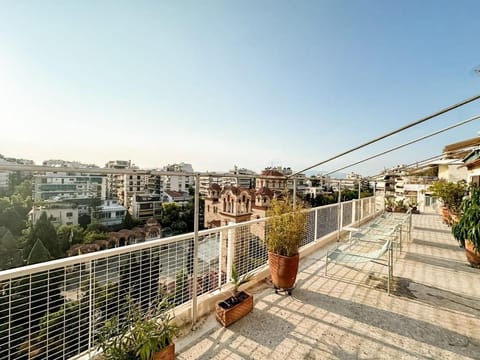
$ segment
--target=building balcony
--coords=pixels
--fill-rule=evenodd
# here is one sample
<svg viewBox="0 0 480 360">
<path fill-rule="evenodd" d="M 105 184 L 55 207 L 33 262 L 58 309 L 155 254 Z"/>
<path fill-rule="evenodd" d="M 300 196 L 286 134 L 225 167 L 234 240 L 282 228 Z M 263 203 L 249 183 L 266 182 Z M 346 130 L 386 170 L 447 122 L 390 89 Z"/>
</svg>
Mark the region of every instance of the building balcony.
<svg viewBox="0 0 480 360">
<path fill-rule="evenodd" d="M 198 240 L 192 233 L 121 247 L 0 272 L 0 359 L 44 359 L 93 358 L 96 353 L 95 343 L 98 331 L 106 319 L 129 310 L 124 308 L 126 293 L 144 306 L 164 291 L 171 295 L 177 319 L 194 321 L 195 332 L 186 331 L 177 341 L 177 359 L 228 359 L 232 358 L 271 359 L 334 359 L 363 358 L 460 359 L 477 358 L 480 351 L 480 321 L 478 271 L 467 267 L 463 249 L 459 249 L 440 217 L 433 214 L 413 215 L 413 234 L 395 254 L 394 276 L 395 284 L 391 297 L 385 293 L 386 268 L 374 263 L 353 266 L 331 265 L 328 277 L 324 276 L 324 257 L 326 250 L 347 233 L 342 229 L 367 222 L 383 211 L 383 198 L 379 196 L 320 207 L 309 211 L 308 231 L 302 246 L 300 270 L 292 296 L 275 293 L 268 281 L 267 254 L 257 230 L 264 226 L 265 218 L 237 224 L 199 231 Z M 251 290 L 256 298 L 253 312 L 227 329 L 221 327 L 215 320 L 212 311 L 216 302 L 229 296 L 231 267 L 235 261 L 243 272 L 256 273 Z M 240 239 L 249 245 L 236 252 L 236 246 Z M 194 258 L 196 242 L 198 246 L 198 257 Z"/>
</svg>

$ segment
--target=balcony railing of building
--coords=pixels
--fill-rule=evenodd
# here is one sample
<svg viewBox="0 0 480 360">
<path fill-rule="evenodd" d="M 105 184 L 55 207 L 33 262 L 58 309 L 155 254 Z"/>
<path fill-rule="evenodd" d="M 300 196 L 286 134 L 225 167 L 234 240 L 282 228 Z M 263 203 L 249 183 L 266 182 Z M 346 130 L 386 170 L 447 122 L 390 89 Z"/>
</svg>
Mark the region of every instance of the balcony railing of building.
<svg viewBox="0 0 480 360">
<path fill-rule="evenodd" d="M 177 236 L 152 240 L 142 243 L 33 265 L 0 272 L 0 359 L 64 359 L 82 356 L 90 357 L 95 353 L 98 332 L 107 319 L 115 316 L 122 319 L 128 310 L 126 306 L 128 297 L 145 308 L 161 296 L 168 296 L 177 313 L 183 310 L 190 314 L 192 323 L 204 312 L 209 312 L 204 304 L 209 298 L 226 290 L 234 264 L 240 273 L 259 272 L 266 268 L 268 255 L 263 241 L 266 231 L 266 218 L 254 220 Z M 370 218 L 383 209 L 383 197 L 377 196 L 319 207 L 308 210 L 308 230 L 301 250 L 324 245 L 325 241 L 336 239 L 344 226 L 355 225 Z"/>
</svg>

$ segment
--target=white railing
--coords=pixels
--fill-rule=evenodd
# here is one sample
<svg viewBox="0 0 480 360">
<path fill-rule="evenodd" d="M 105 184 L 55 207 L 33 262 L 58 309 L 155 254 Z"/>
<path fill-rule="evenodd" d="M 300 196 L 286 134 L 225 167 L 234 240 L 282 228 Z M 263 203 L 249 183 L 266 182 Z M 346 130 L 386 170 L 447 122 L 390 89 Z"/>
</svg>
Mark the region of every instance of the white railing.
<svg viewBox="0 0 480 360">
<path fill-rule="evenodd" d="M 118 316 L 121 320 L 126 314 L 127 298 L 131 298 L 145 308 L 159 297 L 168 296 L 173 305 L 197 304 L 197 295 L 221 290 L 230 278 L 233 263 L 240 273 L 253 272 L 265 267 L 267 263 L 267 252 L 262 240 L 265 235 L 265 218 L 198 232 L 198 249 L 195 248 L 195 234 L 191 233 L 93 253 L 38 264 L 0 272 L 0 359 L 67 359 L 83 354 L 93 354 L 99 329 L 109 317 Z M 367 219 L 383 209 L 383 200 L 372 197 L 324 206 L 308 210 L 308 230 L 303 245 L 308 245 L 345 227 Z M 197 261 L 193 261 L 197 249 L 198 254 Z"/>
</svg>

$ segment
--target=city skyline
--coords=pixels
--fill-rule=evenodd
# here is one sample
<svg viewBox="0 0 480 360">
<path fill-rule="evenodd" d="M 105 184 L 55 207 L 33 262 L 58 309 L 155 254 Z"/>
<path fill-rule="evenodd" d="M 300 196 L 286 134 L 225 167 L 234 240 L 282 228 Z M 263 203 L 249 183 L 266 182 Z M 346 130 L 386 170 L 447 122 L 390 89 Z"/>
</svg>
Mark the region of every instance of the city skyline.
<svg viewBox="0 0 480 360">
<path fill-rule="evenodd" d="M 246 2 L 238 3 L 152 2 L 120 3 L 111 1 L 93 2 L 4 2 L 0 16 L 0 154 L 34 160 L 61 159 L 103 165 L 111 159 L 129 159 L 141 168 L 151 168 L 179 162 L 191 163 L 197 171 L 227 171 L 235 164 L 258 172 L 266 166 L 287 166 L 297 171 L 478 93 L 480 80 L 472 70 L 480 64 L 480 53 L 476 44 L 476 14 L 480 4 L 466 0 L 457 2 L 439 1 L 384 3 L 343 1 L 335 2 Z M 480 126 L 475 122 L 381 158 L 346 170 L 371 176 L 386 167 L 418 161 L 441 153 L 444 145 L 476 136 Z M 478 114 L 480 106 L 474 103 L 318 168 L 316 172 L 329 171 Z"/>
</svg>

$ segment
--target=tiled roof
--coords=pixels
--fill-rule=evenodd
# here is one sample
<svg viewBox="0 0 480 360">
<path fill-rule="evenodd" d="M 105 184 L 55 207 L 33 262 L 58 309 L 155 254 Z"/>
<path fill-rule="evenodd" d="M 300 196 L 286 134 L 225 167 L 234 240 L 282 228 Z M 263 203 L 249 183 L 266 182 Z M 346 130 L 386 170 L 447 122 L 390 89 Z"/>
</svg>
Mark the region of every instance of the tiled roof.
<svg viewBox="0 0 480 360">
<path fill-rule="evenodd" d="M 280 177 L 284 177 L 284 174 L 276 170 L 265 170 L 260 174 L 263 176 L 271 176 Z"/>
</svg>

